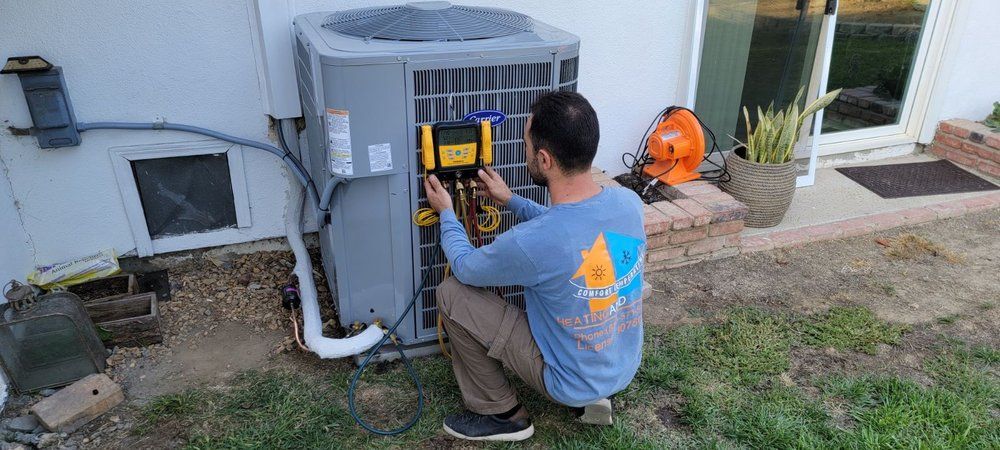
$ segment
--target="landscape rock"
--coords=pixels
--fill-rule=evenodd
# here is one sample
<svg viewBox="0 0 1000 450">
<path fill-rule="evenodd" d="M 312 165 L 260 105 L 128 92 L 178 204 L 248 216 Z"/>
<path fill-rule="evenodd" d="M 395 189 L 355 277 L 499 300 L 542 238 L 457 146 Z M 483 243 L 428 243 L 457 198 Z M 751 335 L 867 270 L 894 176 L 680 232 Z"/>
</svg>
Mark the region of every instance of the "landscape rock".
<svg viewBox="0 0 1000 450">
<path fill-rule="evenodd" d="M 35 417 L 31 415 L 26 415 L 11 419 L 6 425 L 6 428 L 11 431 L 18 432 L 30 433 L 38 427 L 39 423 Z"/>
<path fill-rule="evenodd" d="M 39 391 L 39 394 L 43 396 L 44 397 L 48 397 L 52 395 L 58 391 L 50 388 L 46 388 Z"/>
<path fill-rule="evenodd" d="M 44 433 L 39 435 L 37 444 L 36 444 L 39 449 L 43 449 L 53 447 L 59 444 L 60 439 L 60 435 L 57 433 Z"/>
<path fill-rule="evenodd" d="M 17 432 L 13 434 L 13 438 L 15 442 L 28 445 L 36 445 L 38 442 L 39 436 L 34 434 Z"/>
<path fill-rule="evenodd" d="M 30 448 L 20 443 L 12 442 L 8 442 L 0 441 L 0 450 L 28 450 Z"/>
</svg>

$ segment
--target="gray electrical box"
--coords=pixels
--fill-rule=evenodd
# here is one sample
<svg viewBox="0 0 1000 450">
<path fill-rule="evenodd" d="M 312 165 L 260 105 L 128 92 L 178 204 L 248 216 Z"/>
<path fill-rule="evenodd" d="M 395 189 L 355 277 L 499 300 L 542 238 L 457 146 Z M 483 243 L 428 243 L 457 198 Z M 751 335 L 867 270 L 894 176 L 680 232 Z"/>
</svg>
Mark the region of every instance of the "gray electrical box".
<svg viewBox="0 0 1000 450">
<path fill-rule="evenodd" d="M 453 5 L 446 2 L 423 2 L 396 6 L 384 6 L 297 16 L 294 21 L 296 42 L 295 61 L 308 141 L 309 171 L 320 189 L 334 176 L 349 180 L 336 190 L 330 224 L 320 231 L 323 263 L 335 294 L 341 324 L 371 323 L 376 317 L 388 322 L 400 315 L 423 277 L 429 272 L 427 286 L 408 320 L 396 332 L 407 345 L 436 339 L 435 287 L 442 281 L 445 263 L 443 254 L 432 260 L 439 240 L 439 227 L 416 227 L 410 220 L 414 210 L 428 206 L 422 190 L 418 128 L 424 124 L 489 116 L 493 124 L 493 167 L 507 180 L 514 192 L 543 204 L 547 201 L 547 190 L 532 184 L 525 165 L 523 134 L 531 103 L 539 95 L 553 90 L 576 90 L 579 42 L 577 36 L 505 9 Z M 509 302 L 524 307 L 522 288 L 508 285 L 495 290 Z M 501 228 L 483 235 L 486 244 L 516 223 L 511 213 L 502 209 Z"/>
<path fill-rule="evenodd" d="M 1 74 L 16 73 L 20 81 L 33 123 L 32 132 L 41 148 L 51 148 L 80 145 L 80 138 L 74 114 L 61 68 L 53 66 L 39 56 L 9 58 Z"/>
</svg>

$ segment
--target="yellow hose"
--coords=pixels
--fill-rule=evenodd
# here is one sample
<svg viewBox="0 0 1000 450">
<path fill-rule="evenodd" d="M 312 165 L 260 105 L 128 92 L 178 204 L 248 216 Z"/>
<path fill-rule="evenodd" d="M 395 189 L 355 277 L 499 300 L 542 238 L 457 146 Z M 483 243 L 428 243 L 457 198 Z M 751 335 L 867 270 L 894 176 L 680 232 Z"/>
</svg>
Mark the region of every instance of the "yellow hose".
<svg viewBox="0 0 1000 450">
<path fill-rule="evenodd" d="M 415 225 L 423 227 L 435 225 L 439 220 L 439 216 L 432 208 L 420 208 L 413 213 L 412 220 Z"/>
<path fill-rule="evenodd" d="M 485 233 L 491 232 L 499 228 L 501 223 L 499 210 L 495 207 L 488 205 L 480 205 L 481 209 L 486 215 L 486 219 L 485 224 L 477 222 L 476 225 L 479 229 L 481 231 Z"/>
</svg>

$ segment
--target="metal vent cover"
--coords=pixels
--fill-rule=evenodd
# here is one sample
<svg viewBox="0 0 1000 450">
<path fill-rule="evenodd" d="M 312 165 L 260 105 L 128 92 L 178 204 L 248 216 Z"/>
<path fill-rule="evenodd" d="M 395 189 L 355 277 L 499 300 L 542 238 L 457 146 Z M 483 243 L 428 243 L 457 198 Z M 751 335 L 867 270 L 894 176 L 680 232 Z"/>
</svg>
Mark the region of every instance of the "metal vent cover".
<svg viewBox="0 0 1000 450">
<path fill-rule="evenodd" d="M 375 39 L 402 41 L 462 41 L 495 38 L 533 31 L 533 20 L 528 16 L 505 9 L 454 5 L 446 1 L 411 2 L 404 5 L 360 8 L 336 12 L 327 17 L 322 26 L 327 29 L 350 36 L 362 38 L 366 40 Z"/>
<path fill-rule="evenodd" d="M 541 204 L 548 204 L 548 193 L 546 188 L 534 185 L 527 171 L 523 135 L 532 102 L 540 95 L 553 90 L 553 62 L 525 62 L 512 64 L 418 69 L 413 72 L 415 127 L 440 121 L 460 118 L 469 112 L 485 109 L 497 109 L 505 112 L 508 118 L 494 129 L 494 168 L 507 182 L 513 192 Z M 416 227 L 419 238 L 419 279 L 429 272 L 427 283 L 417 306 L 416 329 L 418 339 L 436 336 L 437 315 L 436 298 L 436 287 L 444 278 L 445 262 L 442 255 L 433 260 L 440 238 L 439 224 L 428 227 Z M 517 223 L 513 213 L 505 208 L 501 208 L 501 224 L 498 229 L 478 236 L 481 245 L 488 245 L 500 234 L 507 231 Z M 506 301 L 523 309 L 526 305 L 522 286 L 501 286 L 490 289 Z M 422 175 L 418 174 L 415 181 L 418 203 L 415 208 L 429 207 L 423 190 Z M 413 147 L 414 158 L 419 157 L 420 149 Z"/>
</svg>

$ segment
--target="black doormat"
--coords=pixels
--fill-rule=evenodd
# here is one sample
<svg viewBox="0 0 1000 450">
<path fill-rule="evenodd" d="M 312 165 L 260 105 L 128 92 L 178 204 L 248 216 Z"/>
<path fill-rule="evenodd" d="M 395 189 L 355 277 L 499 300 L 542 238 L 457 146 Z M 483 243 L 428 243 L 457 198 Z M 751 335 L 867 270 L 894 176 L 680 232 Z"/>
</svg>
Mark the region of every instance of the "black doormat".
<svg viewBox="0 0 1000 450">
<path fill-rule="evenodd" d="M 896 198 L 993 190 L 998 189 L 996 185 L 962 169 L 947 160 L 940 160 L 930 162 L 895 164 L 857 167 L 836 168 L 837 171 L 883 198 Z"/>
</svg>

